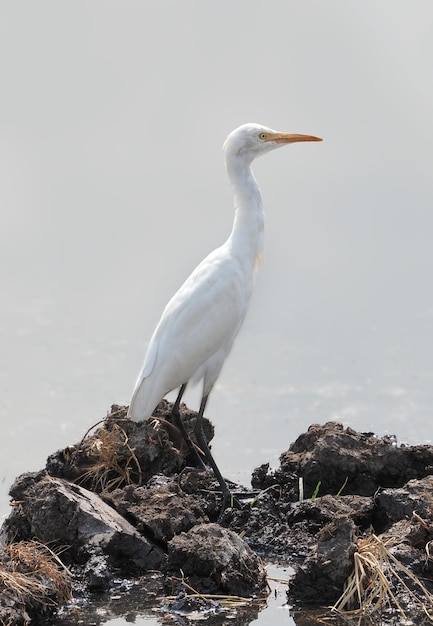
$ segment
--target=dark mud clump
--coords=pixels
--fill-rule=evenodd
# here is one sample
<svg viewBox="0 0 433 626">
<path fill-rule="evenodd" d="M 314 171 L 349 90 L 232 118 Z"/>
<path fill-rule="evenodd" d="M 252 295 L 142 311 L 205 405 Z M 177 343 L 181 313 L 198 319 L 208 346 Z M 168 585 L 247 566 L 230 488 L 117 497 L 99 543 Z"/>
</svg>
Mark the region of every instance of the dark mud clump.
<svg viewBox="0 0 433 626">
<path fill-rule="evenodd" d="M 354 567 L 354 556 L 362 562 L 367 549 L 385 563 L 390 587 L 385 591 L 379 587 L 364 610 L 367 614 L 383 591 L 393 608 L 392 593 L 409 615 L 422 614 L 425 606 L 431 606 L 433 562 L 429 556 L 429 542 L 433 537 L 433 448 L 429 446 L 398 446 L 394 438 L 378 438 L 371 433 L 359 433 L 338 423 L 329 422 L 324 425 L 312 425 L 280 458 L 280 467 L 272 472 L 266 464 L 254 471 L 252 482 L 255 488 L 263 490 L 264 496 L 258 498 L 251 512 L 237 511 L 232 513 L 231 527 L 238 530 L 242 528 L 250 546 L 268 560 L 274 559 L 293 565 L 296 571 L 290 585 L 289 598 L 292 603 L 304 606 L 332 605 L 337 602 Z M 299 502 L 299 477 L 303 481 L 304 500 Z M 377 572 L 366 569 L 366 576 L 374 577 Z M 418 576 L 423 587 L 413 581 L 411 575 Z M 413 591 L 418 603 L 407 589 Z"/>
<path fill-rule="evenodd" d="M 234 485 L 230 486 L 241 507 L 229 509 L 220 518 L 221 492 L 211 472 L 191 470 L 194 460 L 170 418 L 171 404 L 162 401 L 153 417 L 140 424 L 126 419 L 126 408 L 115 406 L 97 430 L 78 443 L 50 456 L 44 470 L 19 476 L 11 487 L 12 511 L 1 529 L 3 552 L 0 559 L 0 623 L 20 624 L 30 610 L 45 618 L 67 599 L 48 584 L 50 600 L 37 598 L 36 604 L 17 596 L 13 602 L 1 572 L 12 566 L 8 551 L 35 539 L 58 555 L 54 568 L 67 578 L 74 597 L 87 597 L 90 607 L 92 595 L 140 583 L 144 597 L 170 596 L 160 609 L 195 606 L 192 589 L 199 593 L 203 611 L 219 612 L 208 595 L 267 596 L 264 562 L 275 562 L 295 568 L 288 592 L 290 604 L 300 607 L 324 607 L 340 602 L 340 608 L 358 608 L 353 597 L 338 601 L 357 563 L 371 563 L 376 552 L 388 570 L 384 575 L 389 581 L 388 598 L 398 598 L 399 608 L 389 602 L 391 621 L 400 610 L 413 619 L 422 610 L 420 602 L 430 609 L 433 567 L 429 547 L 433 534 L 433 448 L 429 446 L 399 446 L 393 438 L 378 438 L 370 433 L 359 433 L 334 422 L 313 426 L 281 455 L 279 467 L 271 472 L 267 464 L 255 470 L 250 491 Z M 375 587 L 373 567 L 365 565 L 366 612 L 371 611 L 383 590 Z M 183 407 L 186 425 L 193 439 L 196 414 Z M 204 432 L 209 441 L 213 435 L 213 428 L 208 421 Z M 77 608 L 73 603 L 63 607 L 64 616 Z M 424 586 L 417 586 L 416 576 Z"/>
</svg>

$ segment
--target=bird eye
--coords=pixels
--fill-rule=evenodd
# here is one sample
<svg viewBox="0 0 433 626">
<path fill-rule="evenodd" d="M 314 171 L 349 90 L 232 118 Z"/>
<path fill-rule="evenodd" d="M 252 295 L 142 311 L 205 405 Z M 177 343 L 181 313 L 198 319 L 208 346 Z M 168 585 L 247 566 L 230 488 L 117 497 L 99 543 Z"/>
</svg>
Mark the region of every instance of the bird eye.
<svg viewBox="0 0 433 626">
<path fill-rule="evenodd" d="M 265 140 L 267 138 L 267 134 L 263 132 L 259 134 L 259 138 L 262 140 Z"/>
</svg>

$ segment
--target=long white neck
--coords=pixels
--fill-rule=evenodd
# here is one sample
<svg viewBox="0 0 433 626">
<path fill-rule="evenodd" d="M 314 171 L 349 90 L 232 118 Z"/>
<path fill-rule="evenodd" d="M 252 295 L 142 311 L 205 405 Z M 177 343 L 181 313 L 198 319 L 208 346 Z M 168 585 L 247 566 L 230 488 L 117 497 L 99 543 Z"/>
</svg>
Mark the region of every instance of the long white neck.
<svg viewBox="0 0 433 626">
<path fill-rule="evenodd" d="M 251 169 L 251 163 L 237 155 L 228 155 L 226 159 L 226 166 L 234 194 L 235 216 L 232 230 L 229 240 L 232 252 L 237 256 L 243 265 L 255 272 L 262 262 L 264 246 L 264 214 L 262 198 L 259 187 Z"/>
</svg>

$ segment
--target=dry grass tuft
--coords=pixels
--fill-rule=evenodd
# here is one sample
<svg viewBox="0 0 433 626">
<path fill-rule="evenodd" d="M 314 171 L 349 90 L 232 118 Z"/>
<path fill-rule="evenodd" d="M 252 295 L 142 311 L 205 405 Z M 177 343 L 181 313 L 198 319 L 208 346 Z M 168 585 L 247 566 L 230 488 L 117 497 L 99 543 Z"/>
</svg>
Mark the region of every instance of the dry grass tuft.
<svg viewBox="0 0 433 626">
<path fill-rule="evenodd" d="M 248 598 L 239 596 L 229 595 L 215 594 L 201 593 L 189 584 L 186 581 L 184 576 L 180 578 L 173 576 L 171 578 L 173 584 L 177 583 L 181 583 L 183 587 L 187 590 L 185 597 L 189 599 L 199 599 L 204 601 L 209 600 L 215 600 L 223 606 L 230 608 L 236 608 L 244 606 L 248 606 L 254 604 L 262 604 L 266 602 L 266 596 L 260 597 Z M 171 602 L 175 601 L 178 596 L 165 596 L 156 599 Z"/>
<path fill-rule="evenodd" d="M 118 424 L 114 424 L 111 430 L 102 429 L 93 437 L 88 449 L 88 454 L 91 461 L 80 478 L 80 482 L 91 481 L 92 489 L 98 492 L 110 491 L 123 485 L 128 485 L 134 482 L 133 476 L 138 474 L 140 484 L 142 474 L 139 462 L 133 450 L 128 443 L 128 437 L 125 431 Z M 128 452 L 125 454 L 125 447 Z"/>
<path fill-rule="evenodd" d="M 360 617 L 370 617 L 385 609 L 396 609 L 403 619 L 409 621 L 401 605 L 401 598 L 405 598 L 405 605 L 409 601 L 413 607 L 421 611 L 429 620 L 433 622 L 433 597 L 419 579 L 392 554 L 390 550 L 398 541 L 394 538 L 383 541 L 373 534 L 368 537 L 357 540 L 358 548 L 354 555 L 354 568 L 346 583 L 344 591 L 332 609 L 345 616 Z"/>
<path fill-rule="evenodd" d="M 10 545 L 2 550 L 0 565 L 0 594 L 5 593 L 20 605 L 37 604 L 56 606 L 63 604 L 71 598 L 71 574 L 63 565 L 57 555 L 48 547 L 36 541 L 22 541 Z"/>
</svg>

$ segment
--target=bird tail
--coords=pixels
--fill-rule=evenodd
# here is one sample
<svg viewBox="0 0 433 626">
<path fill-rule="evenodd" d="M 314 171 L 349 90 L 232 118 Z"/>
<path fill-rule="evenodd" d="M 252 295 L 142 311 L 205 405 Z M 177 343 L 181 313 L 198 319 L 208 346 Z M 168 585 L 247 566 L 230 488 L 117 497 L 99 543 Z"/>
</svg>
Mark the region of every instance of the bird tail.
<svg viewBox="0 0 433 626">
<path fill-rule="evenodd" d="M 149 418 L 157 405 L 163 396 L 153 383 L 150 376 L 138 381 L 133 393 L 128 411 L 127 417 L 135 421 L 143 421 Z"/>
</svg>

